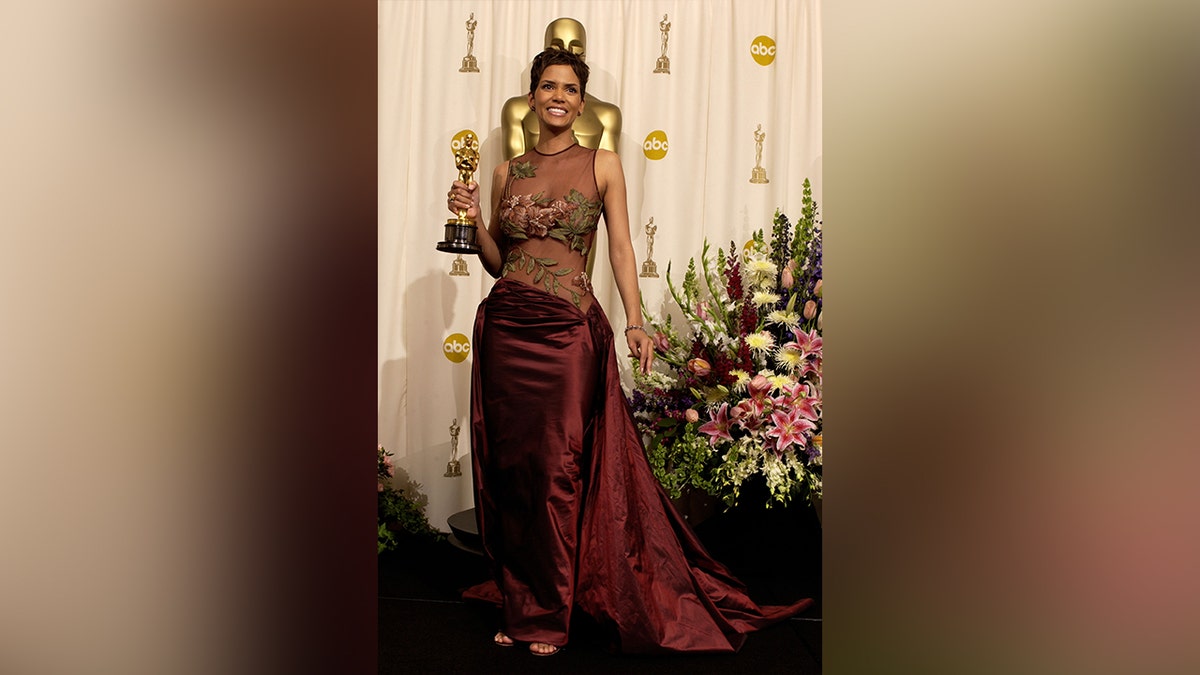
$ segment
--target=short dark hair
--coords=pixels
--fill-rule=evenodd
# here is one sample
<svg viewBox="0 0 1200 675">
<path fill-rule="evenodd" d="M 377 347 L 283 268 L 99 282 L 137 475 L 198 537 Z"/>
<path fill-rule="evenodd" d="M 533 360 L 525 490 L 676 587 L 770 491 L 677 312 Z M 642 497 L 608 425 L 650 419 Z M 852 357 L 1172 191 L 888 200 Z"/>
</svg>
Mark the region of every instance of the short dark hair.
<svg viewBox="0 0 1200 675">
<path fill-rule="evenodd" d="M 553 65 L 567 65 L 571 67 L 580 81 L 580 99 L 585 95 L 589 69 L 582 57 L 572 52 L 562 50 L 555 48 L 548 48 L 533 57 L 530 79 L 530 94 L 535 91 L 546 68 Z"/>
</svg>

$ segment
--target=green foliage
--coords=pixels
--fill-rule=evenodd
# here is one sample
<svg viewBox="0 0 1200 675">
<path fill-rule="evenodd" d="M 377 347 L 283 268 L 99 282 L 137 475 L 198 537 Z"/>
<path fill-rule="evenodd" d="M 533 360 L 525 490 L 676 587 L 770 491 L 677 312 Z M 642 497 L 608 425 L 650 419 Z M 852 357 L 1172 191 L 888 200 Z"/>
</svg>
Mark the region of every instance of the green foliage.
<svg viewBox="0 0 1200 675">
<path fill-rule="evenodd" d="M 692 486 L 717 497 L 717 489 L 708 478 L 711 473 L 712 452 L 706 436 L 698 436 L 695 431 L 698 424 L 680 422 L 676 424 L 663 424 L 663 433 L 657 436 L 655 442 L 648 445 L 647 456 L 655 476 L 672 498 L 680 498 L 684 487 Z M 673 437 L 673 442 L 663 443 L 664 438 Z"/>
<path fill-rule="evenodd" d="M 426 537 L 436 540 L 441 540 L 444 536 L 430 525 L 420 503 L 403 492 L 391 486 L 390 481 L 394 471 L 390 459 L 393 455 L 380 445 L 377 449 L 378 507 L 377 517 L 378 525 L 378 553 L 398 548 L 399 542 L 396 536 L 396 531 L 403 531 L 415 536 Z M 415 493 L 422 487 L 415 482 L 409 488 Z"/>
<path fill-rule="evenodd" d="M 411 499 L 403 492 L 387 486 L 379 495 L 378 513 L 379 529 L 379 552 L 395 549 L 398 543 L 393 530 L 390 526 L 396 526 L 399 530 L 415 535 L 439 539 L 443 536 L 430 525 L 422 508 L 415 500 Z M 417 489 L 420 485 L 414 484 L 413 488 Z"/>
</svg>

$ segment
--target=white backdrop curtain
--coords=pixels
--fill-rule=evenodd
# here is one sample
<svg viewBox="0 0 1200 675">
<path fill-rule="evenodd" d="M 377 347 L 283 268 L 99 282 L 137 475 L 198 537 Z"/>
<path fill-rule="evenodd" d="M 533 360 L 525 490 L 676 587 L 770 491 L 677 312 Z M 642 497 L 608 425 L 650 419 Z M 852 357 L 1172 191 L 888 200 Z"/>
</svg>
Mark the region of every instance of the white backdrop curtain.
<svg viewBox="0 0 1200 675">
<path fill-rule="evenodd" d="M 446 517 L 472 505 L 468 430 L 471 357 L 456 363 L 444 356 L 443 343 L 451 334 L 471 335 L 475 309 L 493 282 L 472 258 L 469 277 L 448 275 L 453 256 L 434 250 L 446 219 L 445 192 L 457 174 L 450 149 L 451 137 L 471 128 L 482 142 L 478 180 L 488 196 L 492 168 L 503 159 L 499 124 L 501 107 L 508 98 L 528 93 L 529 61 L 543 47 L 546 25 L 560 17 L 577 18 L 586 28 L 586 58 L 591 70 L 587 94 L 619 106 L 623 119 L 619 148 L 628 184 L 630 224 L 639 264 L 646 254 L 645 224 L 652 216 L 656 227 L 653 252 L 660 278 L 640 278 L 642 294 L 651 311 L 669 308 L 665 274 L 669 261 L 677 283 L 689 259 L 698 256 L 706 237 L 715 248 L 744 243 L 756 229 L 769 229 L 776 208 L 798 219 L 803 181 L 810 178 L 816 198 L 821 199 L 821 33 L 819 0 L 531 0 L 518 2 L 379 0 L 379 442 L 396 455 L 397 484 L 428 498 L 427 514 L 434 527 L 446 531 Z M 608 266 L 604 234 L 598 237 L 594 280 L 597 297 L 618 329 L 626 323 Z M 463 477 L 443 477 L 451 452 L 449 425 L 456 417 L 462 426 L 458 447 Z M 770 183 L 750 184 L 758 124 L 765 134 L 761 159 Z M 668 16 L 670 74 L 653 73 L 661 48 L 660 20 Z M 473 12 L 476 23 L 472 52 L 480 72 L 459 72 L 467 47 L 466 21 Z M 643 153 L 643 143 L 652 131 L 665 132 L 667 156 L 653 160 Z M 775 43 L 774 59 L 764 64 L 754 58 L 766 43 L 760 35 Z"/>
</svg>

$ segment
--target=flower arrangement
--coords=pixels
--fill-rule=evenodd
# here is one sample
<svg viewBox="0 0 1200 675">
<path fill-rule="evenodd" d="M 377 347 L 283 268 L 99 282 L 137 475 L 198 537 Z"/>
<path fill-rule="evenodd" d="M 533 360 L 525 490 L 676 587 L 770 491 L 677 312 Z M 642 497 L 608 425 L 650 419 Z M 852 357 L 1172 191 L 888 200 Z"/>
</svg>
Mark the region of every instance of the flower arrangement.
<svg viewBox="0 0 1200 675">
<path fill-rule="evenodd" d="M 393 487 L 390 481 L 396 472 L 390 458 L 394 456 L 380 444 L 377 448 L 378 522 L 378 553 L 398 548 L 398 541 L 395 534 L 396 528 L 413 534 L 438 538 L 442 535 L 429 524 L 420 504 Z"/>
<path fill-rule="evenodd" d="M 666 276 L 668 288 L 687 326 L 675 327 L 670 313 L 660 320 L 642 308 L 656 344 L 656 367 L 643 376 L 635 367 L 631 402 L 655 475 L 672 497 L 680 497 L 684 488 L 695 488 L 721 498 L 726 505 L 736 505 L 746 480 L 761 475 L 769 492 L 768 504 L 786 504 L 800 493 L 810 502 L 822 494 L 822 230 L 808 180 L 804 184 L 802 216 L 793 229 L 786 216 L 777 210 L 768 242 L 760 229 L 739 252 L 731 241 L 729 252 L 719 249 L 714 259 L 705 241 L 699 270 L 693 257 L 678 289 L 672 281 L 669 264 Z"/>
</svg>

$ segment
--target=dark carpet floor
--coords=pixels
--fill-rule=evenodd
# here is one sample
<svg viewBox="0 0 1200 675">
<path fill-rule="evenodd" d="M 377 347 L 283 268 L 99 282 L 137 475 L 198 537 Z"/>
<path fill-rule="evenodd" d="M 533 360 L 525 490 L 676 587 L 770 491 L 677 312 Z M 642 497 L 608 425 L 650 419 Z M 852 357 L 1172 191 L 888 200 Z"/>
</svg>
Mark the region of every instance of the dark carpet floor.
<svg viewBox="0 0 1200 675">
<path fill-rule="evenodd" d="M 737 509 L 715 515 L 697 526 L 695 531 L 713 555 L 724 563 L 746 584 L 753 599 L 760 604 L 785 604 L 807 596 L 816 603 L 800 616 L 751 634 L 741 652 L 731 655 L 626 656 L 610 653 L 596 628 L 581 613 L 571 627 L 571 642 L 560 654 L 545 658 L 532 656 L 522 644 L 512 648 L 495 647 L 490 640 L 498 625 L 498 611 L 487 605 L 459 600 L 460 590 L 487 578 L 483 558 L 442 541 L 403 537 L 399 549 L 380 554 L 378 570 L 379 673 L 690 673 L 821 673 L 821 528 L 812 510 L 802 504 L 784 509 Z"/>
</svg>

